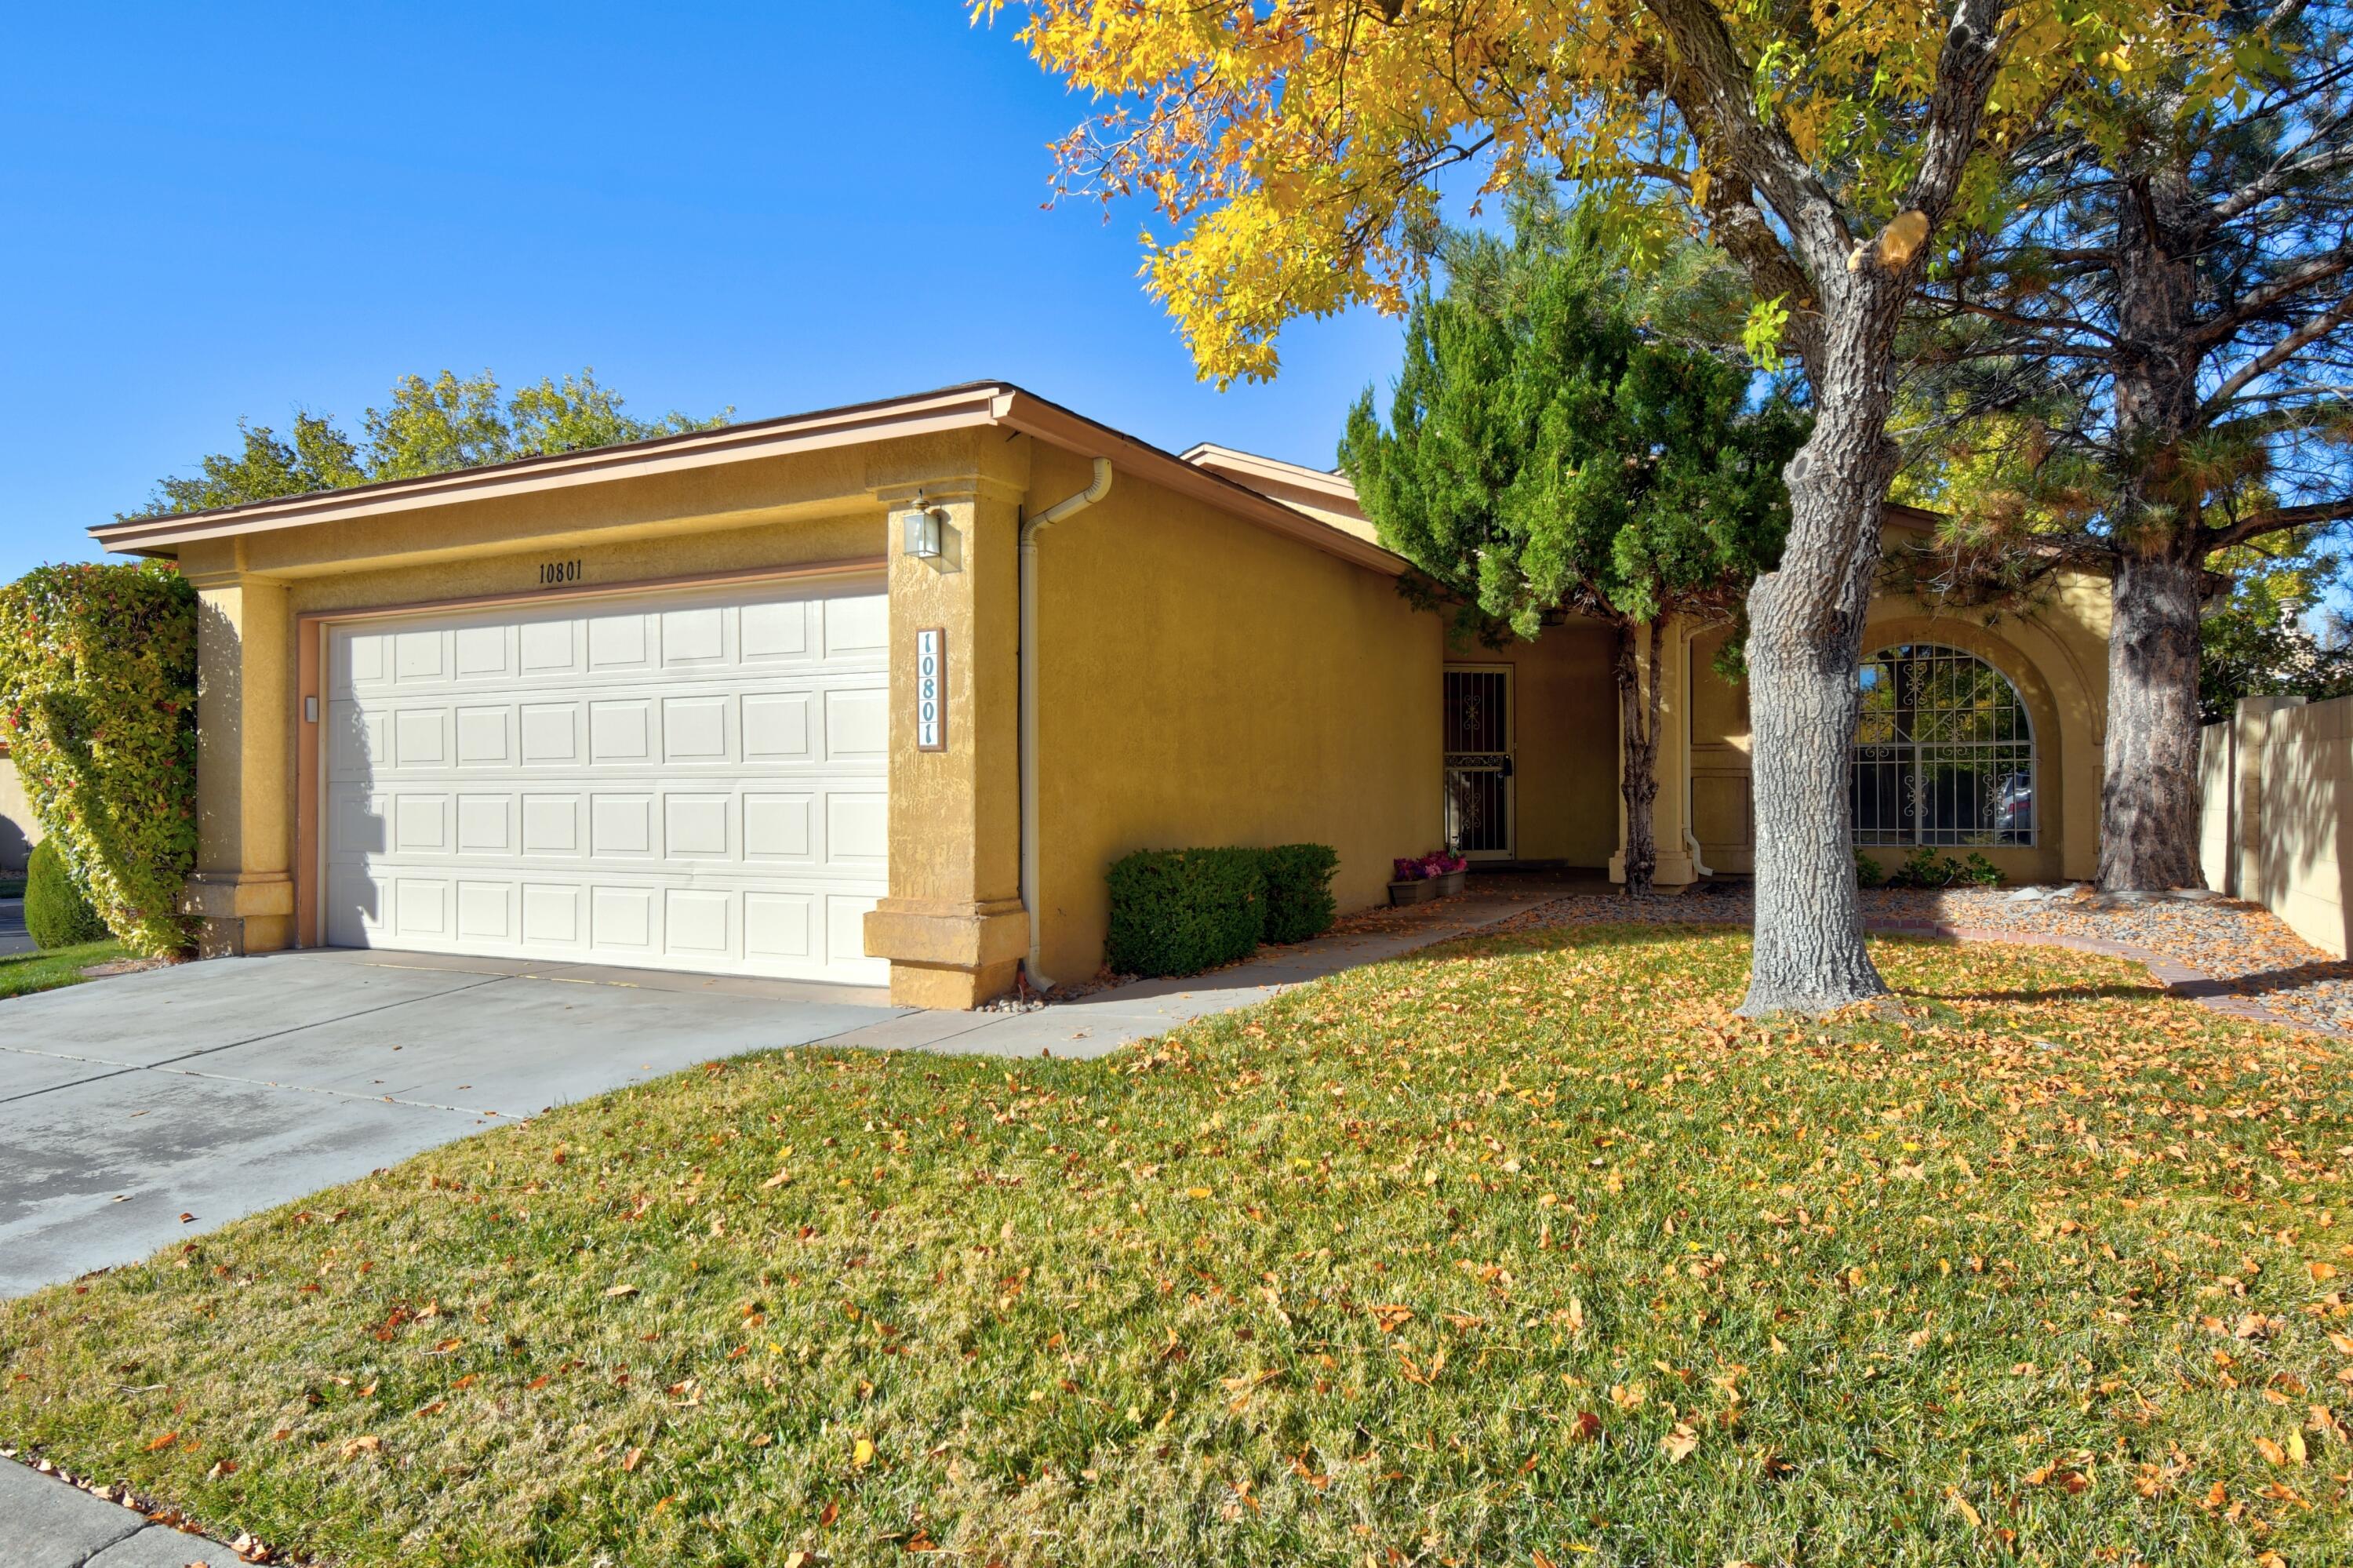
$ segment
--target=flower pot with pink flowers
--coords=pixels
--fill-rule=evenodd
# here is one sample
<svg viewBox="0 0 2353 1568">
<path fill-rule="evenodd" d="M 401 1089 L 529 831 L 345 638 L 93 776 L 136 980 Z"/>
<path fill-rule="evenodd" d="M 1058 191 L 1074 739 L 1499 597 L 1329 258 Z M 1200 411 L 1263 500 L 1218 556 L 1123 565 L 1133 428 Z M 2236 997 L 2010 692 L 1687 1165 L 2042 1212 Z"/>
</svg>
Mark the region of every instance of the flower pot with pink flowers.
<svg viewBox="0 0 2353 1568">
<path fill-rule="evenodd" d="M 1442 850 L 1418 857 L 1393 860 L 1393 877 L 1388 885 L 1392 906 L 1412 905 L 1459 894 L 1464 889 L 1468 861 L 1457 853 Z"/>
</svg>

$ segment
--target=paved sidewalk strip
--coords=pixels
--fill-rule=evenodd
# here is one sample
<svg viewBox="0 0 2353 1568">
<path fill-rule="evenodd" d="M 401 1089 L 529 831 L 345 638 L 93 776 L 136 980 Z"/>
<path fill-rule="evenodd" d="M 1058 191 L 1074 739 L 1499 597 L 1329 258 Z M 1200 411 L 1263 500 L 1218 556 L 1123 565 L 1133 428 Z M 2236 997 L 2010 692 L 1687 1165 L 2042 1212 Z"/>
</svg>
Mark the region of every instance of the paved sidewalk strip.
<svg viewBox="0 0 2353 1568">
<path fill-rule="evenodd" d="M 1557 895 L 1547 887 L 1524 892 L 1476 892 L 1403 910 L 1357 917 L 1372 923 L 1287 947 L 1262 948 L 1259 957 L 1227 969 L 1183 979 L 1139 980 L 1025 1012 L 916 1012 L 849 1030 L 816 1044 L 1004 1055 L 1095 1058 L 1198 1019 L 1263 1001 L 1291 989 L 1362 966 L 1377 963 L 1542 910 Z"/>
<path fill-rule="evenodd" d="M 186 1568 L 200 1563 L 210 1568 L 230 1568 L 238 1563 L 268 1561 L 259 1555 L 242 1556 L 228 1544 L 153 1521 L 148 1510 L 113 1487 L 103 1497 L 54 1475 L 39 1473 L 0 1451 L 0 1568 Z"/>
</svg>

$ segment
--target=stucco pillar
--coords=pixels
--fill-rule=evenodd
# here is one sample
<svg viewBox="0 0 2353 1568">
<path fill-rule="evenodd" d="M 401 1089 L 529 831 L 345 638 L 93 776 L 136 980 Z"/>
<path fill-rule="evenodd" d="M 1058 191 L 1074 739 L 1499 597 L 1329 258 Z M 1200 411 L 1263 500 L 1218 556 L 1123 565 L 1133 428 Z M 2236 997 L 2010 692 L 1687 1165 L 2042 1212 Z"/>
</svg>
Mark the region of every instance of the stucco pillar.
<svg viewBox="0 0 2353 1568">
<path fill-rule="evenodd" d="M 890 542 L 890 893 L 865 919 L 866 951 L 891 959 L 891 997 L 901 1005 L 968 1009 L 1010 990 L 1028 945 L 1027 918 L 1019 897 L 1018 702 L 1018 530 L 1027 470 L 1026 441 L 1011 452 L 1000 436 L 976 455 L 989 471 L 878 486 L 878 495 L 895 515 Z M 922 749 L 916 718 L 919 634 L 938 630 L 946 658 L 943 748 Z M 909 556 L 895 514 L 914 503 L 919 491 L 923 505 L 944 512 L 944 553 L 937 560 Z"/>
<path fill-rule="evenodd" d="M 1679 886 L 1696 882 L 1698 875 L 1686 835 L 1691 758 L 1688 710 L 1691 627 L 1681 620 L 1670 620 L 1659 633 L 1656 668 L 1643 671 L 1645 685 L 1656 681 L 1662 693 L 1655 767 L 1659 788 L 1651 811 L 1656 860 L 1654 886 Z M 1622 789 L 1624 775 L 1624 740 L 1621 720 L 1618 776 L 1618 849 L 1608 863 L 1611 881 L 1624 883 L 1627 814 Z"/>
<path fill-rule="evenodd" d="M 231 569 L 188 572 L 198 591 L 198 842 L 195 870 L 186 882 L 185 908 L 200 918 L 199 952 L 207 957 L 276 950 L 291 942 L 293 902 L 290 866 L 294 778 L 291 763 L 293 620 L 283 583 Z"/>
</svg>

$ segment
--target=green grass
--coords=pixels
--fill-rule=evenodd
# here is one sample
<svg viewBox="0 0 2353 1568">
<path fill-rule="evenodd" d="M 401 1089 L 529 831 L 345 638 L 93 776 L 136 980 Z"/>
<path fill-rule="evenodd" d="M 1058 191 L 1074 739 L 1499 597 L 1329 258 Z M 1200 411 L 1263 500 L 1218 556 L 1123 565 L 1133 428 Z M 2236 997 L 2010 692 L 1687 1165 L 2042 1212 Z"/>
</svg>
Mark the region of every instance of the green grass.
<svg viewBox="0 0 2353 1568">
<path fill-rule="evenodd" d="M 0 873 L 0 900 L 24 897 L 26 889 L 26 877 L 21 874 Z"/>
<path fill-rule="evenodd" d="M 26 953 L 0 955 L 0 1000 L 83 982 L 83 969 L 131 956 L 121 943 L 111 939 Z"/>
<path fill-rule="evenodd" d="M 1763 1029 L 1735 1021 L 1747 941 L 1730 932 L 1601 927 L 1506 934 L 1354 973 L 1098 1063 L 1019 1062 L 801 1050 L 733 1061 L 552 1113 L 188 1243 L 141 1266 L 0 1306 L 0 1438 L 182 1504 L 202 1521 L 350 1563 L 871 1563 L 936 1544 L 982 1563 L 1838 1563 L 2343 1562 L 2351 1330 L 2341 1287 L 2353 1077 L 2339 1044 L 2241 1024 L 2158 995 L 2129 965 L 2053 951 L 1877 943 L 1912 1015 Z"/>
</svg>

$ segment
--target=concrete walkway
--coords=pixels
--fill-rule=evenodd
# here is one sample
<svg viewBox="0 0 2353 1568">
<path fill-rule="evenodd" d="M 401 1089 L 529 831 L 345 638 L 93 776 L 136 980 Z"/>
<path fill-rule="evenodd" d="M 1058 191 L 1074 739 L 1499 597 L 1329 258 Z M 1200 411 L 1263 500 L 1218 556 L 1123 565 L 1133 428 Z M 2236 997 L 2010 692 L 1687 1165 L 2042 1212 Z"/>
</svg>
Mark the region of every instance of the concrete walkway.
<svg viewBox="0 0 2353 1568">
<path fill-rule="evenodd" d="M 1010 1056 L 1098 1057 L 1199 1018 L 1262 1001 L 1286 990 L 1464 935 L 1526 912 L 1561 895 L 1553 881 L 1528 878 L 1508 885 L 1378 916 L 1345 931 L 1280 949 L 1226 969 L 1179 980 L 1137 981 L 1027 1012 L 915 1012 L 848 1031 L 825 1044 Z"/>
<path fill-rule="evenodd" d="M 229 1568 L 245 1560 L 228 1544 L 181 1531 L 150 1517 L 152 1512 L 169 1519 L 169 1510 L 152 1509 L 118 1489 L 109 1488 L 103 1496 L 54 1475 L 44 1475 L 19 1464 L 0 1459 L 0 1568 L 186 1568 L 200 1563 L 210 1568 Z"/>
</svg>

